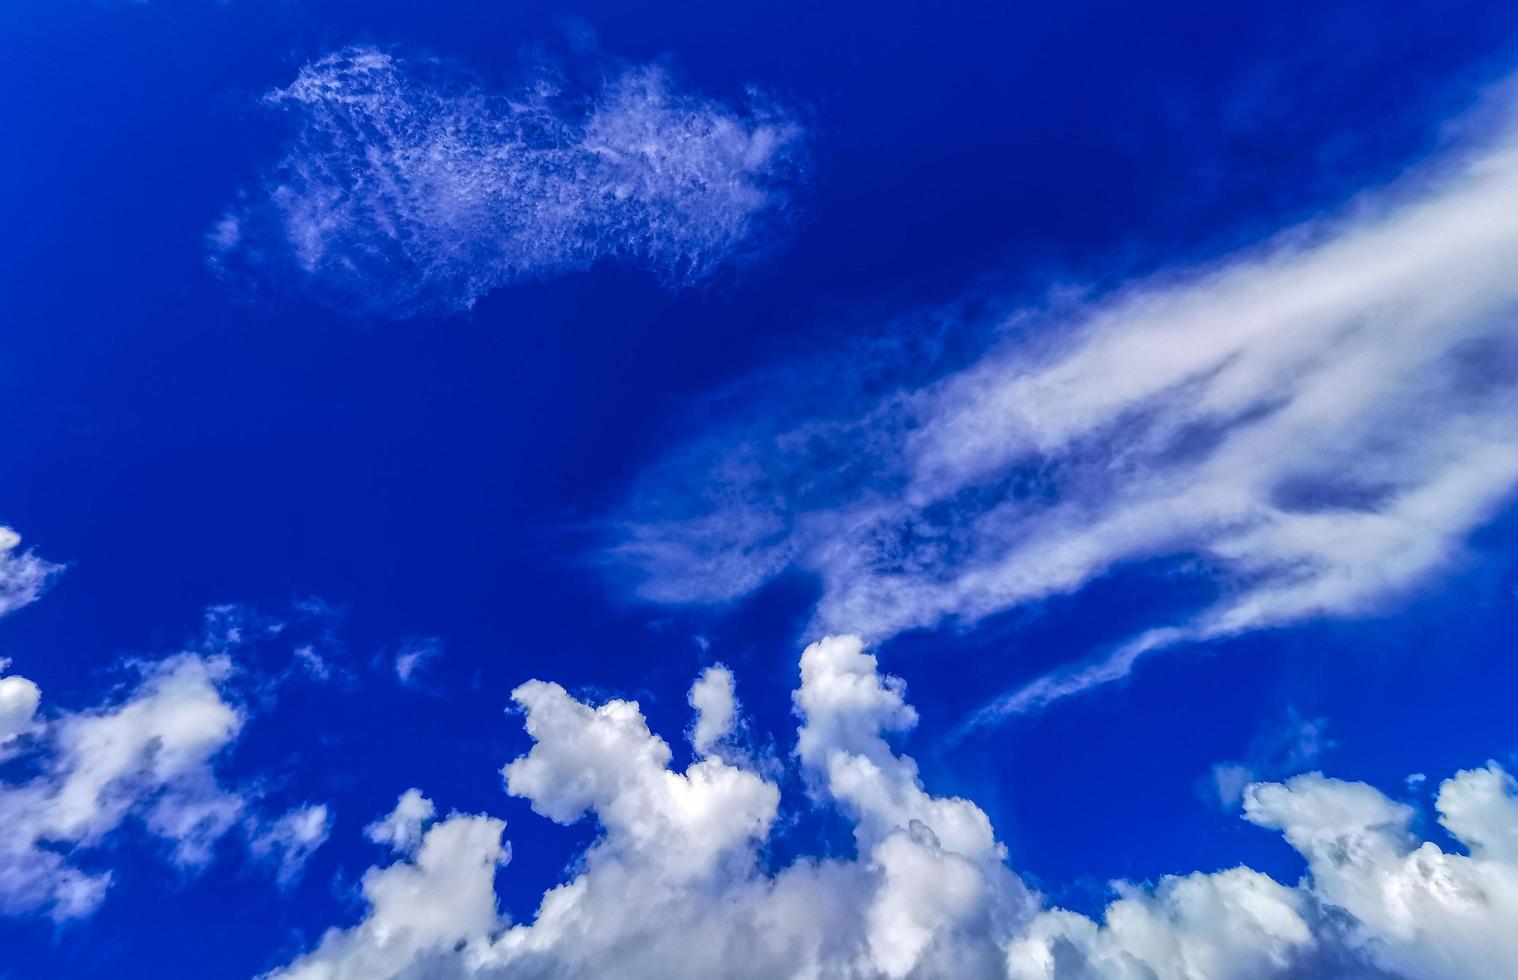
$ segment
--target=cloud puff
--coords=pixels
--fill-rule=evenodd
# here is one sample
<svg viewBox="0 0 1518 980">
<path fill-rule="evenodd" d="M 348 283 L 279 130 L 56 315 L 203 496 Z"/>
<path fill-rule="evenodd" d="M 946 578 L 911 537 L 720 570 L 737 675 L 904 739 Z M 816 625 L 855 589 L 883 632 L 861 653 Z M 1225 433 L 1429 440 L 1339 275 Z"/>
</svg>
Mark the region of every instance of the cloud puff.
<svg viewBox="0 0 1518 980">
<path fill-rule="evenodd" d="M 12 528 L 0 525 L 0 617 L 28 605 L 40 597 L 54 578 L 63 570 L 61 566 L 45 561 L 32 552 L 19 550 L 21 538 Z"/>
<path fill-rule="evenodd" d="M 292 272 L 322 299 L 345 311 L 396 316 L 463 311 L 494 288 L 582 269 L 604 260 L 651 271 L 667 286 L 692 284 L 764 247 L 764 240 L 784 216 L 798 173 L 802 130 L 792 117 L 755 93 L 740 107 L 681 90 L 659 66 L 627 67 L 588 94 L 546 69 L 507 92 L 491 91 L 455 67 L 431 59 L 404 59 L 372 47 L 350 47 L 313 62 L 265 101 L 291 116 L 296 134 L 284 158 L 247 198 L 226 213 L 209 235 L 212 263 L 223 271 L 243 266 L 276 276 Z"/>
<path fill-rule="evenodd" d="M 86 915 L 99 903 L 110 883 L 109 873 L 87 873 L 69 862 L 70 852 L 95 846 L 131 816 L 151 833 L 171 843 L 175 862 L 193 867 L 207 861 L 212 844 L 232 826 L 243 811 L 243 799 L 219 785 L 211 760 L 235 739 L 244 724 L 244 712 L 223 698 L 220 688 L 233 669 L 227 658 L 186 653 L 143 667 L 140 682 L 125 697 L 91 710 L 61 714 L 49 720 L 33 758 L 39 774 L 25 782 L 0 784 L 0 910 L 11 913 L 45 909 L 57 920 Z"/>
<path fill-rule="evenodd" d="M 405 977 L 510 978 L 1001 978 L 1011 980 L 1252 980 L 1313 975 L 1394 976 L 1415 980 L 1518 976 L 1510 922 L 1518 910 L 1518 798 L 1513 780 L 1494 762 L 1446 780 L 1436 802 L 1442 824 L 1470 853 L 1448 853 L 1411 835 L 1415 811 L 1368 786 L 1310 774 L 1247 788 L 1245 818 L 1280 833 L 1306 859 L 1307 875 L 1291 886 L 1244 867 L 1165 878 L 1151 885 L 1120 883 L 1101 921 L 1044 905 L 1008 867 L 985 813 L 968 800 L 931 795 L 911 759 L 892 750 L 886 738 L 916 722 L 899 680 L 885 676 L 855 637 L 832 637 L 806 648 L 794 701 L 799 721 L 795 762 L 817 805 L 838 810 L 854 827 L 856 853 L 767 867 L 763 846 L 780 821 L 778 788 L 764 777 L 716 758 L 699 756 L 683 772 L 670 769 L 671 752 L 631 701 L 581 704 L 556 685 L 533 680 L 513 693 L 534 742 L 531 752 L 504 767 L 507 790 L 556 823 L 594 818 L 601 831 L 568 880 L 545 893 L 531 921 L 514 923 L 495 898 L 493 880 L 509 859 L 502 821 L 481 814 L 436 818 L 435 806 L 414 788 L 369 833 L 395 850 L 395 860 L 363 878 L 369 911 L 356 926 L 328 931 L 315 948 L 271 976 L 290 980 Z"/>
<path fill-rule="evenodd" d="M 823 589 L 812 632 L 861 632 L 878 640 L 911 628 L 974 623 L 989 615 L 1081 588 L 1124 564 L 1181 557 L 1218 586 L 1216 601 L 1132 639 L 1105 660 L 1043 679 L 1006 697 L 986 715 L 1030 710 L 1058 697 L 1124 676 L 1141 656 L 1163 647 L 1316 617 L 1369 614 L 1460 561 L 1467 536 L 1511 499 L 1518 473 L 1518 145 L 1510 139 L 1484 151 L 1439 162 L 1330 219 L 1300 227 L 1209 267 L 1170 270 L 1093 300 L 1061 298 L 1042 309 L 1005 309 L 988 327 L 947 311 L 953 342 L 896 340 L 744 389 L 744 415 L 689 444 L 647 474 L 617 522 L 612 558 L 637 572 L 639 594 L 659 602 L 720 602 L 739 597 L 790 568 L 813 574 Z"/>
<path fill-rule="evenodd" d="M 735 695 L 735 680 L 731 670 L 722 665 L 715 665 L 704 670 L 690 690 L 688 700 L 695 713 L 690 739 L 695 752 L 700 755 L 711 755 L 718 745 L 732 734 L 738 717 L 738 705 Z"/>
<path fill-rule="evenodd" d="M 34 682 L 24 677 L 12 675 L 0 677 L 0 759 L 5 758 L 8 746 L 34 729 L 36 712 L 40 703 L 40 690 Z"/>
<path fill-rule="evenodd" d="M 264 814 L 257 780 L 245 787 L 228 782 L 220 773 L 224 758 L 240 737 L 249 717 L 249 694 L 269 704 L 291 672 L 271 673 L 250 665 L 257 653 L 249 644 L 280 636 L 287 626 L 235 605 L 208 609 L 202 639 L 192 648 L 156 661 L 127 661 L 130 683 L 109 693 L 99 704 L 78 710 L 44 711 L 39 686 L 19 674 L 0 677 L 0 761 L 6 764 L 0 783 L 0 914 L 44 913 L 59 921 L 90 915 L 107 894 L 112 877 L 108 870 L 86 870 L 128 825 L 168 845 L 169 859 L 181 869 L 198 870 L 209 862 L 218 843 L 240 825 L 253 860 L 269 865 L 281 885 L 293 884 L 309 856 L 325 841 L 331 818 L 326 806 L 306 804 L 274 818 Z"/>
</svg>

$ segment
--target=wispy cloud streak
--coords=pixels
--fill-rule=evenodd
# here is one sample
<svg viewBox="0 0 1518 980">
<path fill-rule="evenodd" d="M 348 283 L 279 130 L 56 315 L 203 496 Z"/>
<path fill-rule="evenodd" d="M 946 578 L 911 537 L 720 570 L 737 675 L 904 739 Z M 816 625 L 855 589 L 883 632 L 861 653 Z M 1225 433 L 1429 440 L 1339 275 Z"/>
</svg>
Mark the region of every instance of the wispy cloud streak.
<svg viewBox="0 0 1518 980">
<path fill-rule="evenodd" d="M 20 550 L 21 536 L 9 527 L 0 526 L 0 616 L 13 612 L 37 600 L 57 575 L 62 572 L 63 566 L 46 561 L 32 552 Z"/>
<path fill-rule="evenodd" d="M 614 70 L 598 90 L 585 92 L 545 68 L 508 92 L 491 91 L 456 67 L 428 59 L 406 60 L 376 48 L 354 46 L 302 67 L 295 81 L 265 99 L 293 119 L 295 135 L 283 159 L 249 195 L 225 214 L 209 235 L 212 265 L 224 271 L 251 270 L 269 278 L 289 275 L 341 310 L 396 316 L 466 310 L 493 288 L 586 268 L 603 259 L 650 271 L 669 286 L 692 284 L 765 248 L 765 239 L 783 218 L 799 172 L 801 128 L 792 116 L 755 92 L 739 107 L 684 91 L 657 65 Z"/>
<path fill-rule="evenodd" d="M 615 556 L 639 570 L 641 594 L 657 601 L 696 602 L 733 599 L 789 568 L 814 573 L 823 585 L 814 631 L 850 630 L 881 638 L 913 628 L 961 624 L 1082 587 L 1119 567 L 1146 559 L 1188 557 L 1217 583 L 1216 600 L 1178 621 L 1160 623 L 1101 660 L 1038 680 L 988 709 L 982 719 L 1023 711 L 1126 675 L 1141 657 L 1160 648 L 1313 618 L 1371 613 L 1459 560 L 1469 533 L 1499 510 L 1518 482 L 1518 155 L 1511 139 L 1425 169 L 1331 219 L 1300 227 L 1216 265 L 1159 275 L 1072 310 L 1011 310 L 992 330 L 979 355 L 935 377 L 868 395 L 869 382 L 829 365 L 840 395 L 809 416 L 785 411 L 786 390 L 753 415 L 684 449 L 644 481 L 620 524 Z M 867 367 L 872 377 L 905 377 L 912 368 L 887 360 Z"/>
</svg>

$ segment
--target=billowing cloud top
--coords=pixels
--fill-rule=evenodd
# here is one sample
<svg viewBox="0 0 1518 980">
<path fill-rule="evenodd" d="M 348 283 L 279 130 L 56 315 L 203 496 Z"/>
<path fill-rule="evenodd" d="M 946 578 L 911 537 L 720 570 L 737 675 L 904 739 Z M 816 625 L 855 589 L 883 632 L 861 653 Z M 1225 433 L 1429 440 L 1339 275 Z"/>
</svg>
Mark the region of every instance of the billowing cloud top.
<svg viewBox="0 0 1518 980">
<path fill-rule="evenodd" d="M 507 790 L 562 824 L 593 816 L 602 830 L 570 880 L 545 893 L 532 921 L 514 924 L 497 903 L 493 880 L 510 858 L 503 820 L 455 813 L 441 820 L 421 790 L 409 790 L 369 834 L 395 851 L 394 863 L 371 869 L 362 880 L 369 911 L 355 926 L 330 930 L 310 952 L 270 975 L 284 980 L 382 980 L 386 978 L 782 978 L 1079 980 L 1254 980 L 1308 976 L 1396 976 L 1416 980 L 1518 977 L 1518 951 L 1509 925 L 1518 910 L 1518 786 L 1495 762 L 1445 781 L 1436 800 L 1442 825 L 1470 851 L 1460 856 L 1411 837 L 1415 811 L 1368 786 L 1310 774 L 1246 789 L 1243 814 L 1251 824 L 1280 831 L 1307 861 L 1308 877 L 1291 887 L 1245 867 L 1166 878 L 1150 887 L 1120 883 L 1102 922 L 1044 905 L 1008 867 L 987 815 L 969 800 L 932 796 L 911 758 L 894 752 L 885 738 L 916 723 L 901 681 L 884 675 L 856 637 L 830 637 L 807 648 L 802 657 L 795 759 L 819 806 L 835 808 L 854 824 L 857 854 L 766 868 L 762 847 L 780 823 L 778 786 L 756 772 L 703 753 L 704 735 L 697 734 L 697 759 L 682 772 L 670 769 L 671 748 L 649 730 L 635 702 L 580 703 L 555 684 L 532 680 L 513 693 L 535 746 L 504 769 Z M 691 698 L 700 716 L 733 705 L 730 673 L 698 679 Z"/>
<path fill-rule="evenodd" d="M 1003 699 L 990 713 L 1028 710 L 1064 694 L 1124 675 L 1141 654 L 1163 646 L 1319 616 L 1368 613 L 1459 559 L 1467 535 L 1512 495 L 1518 472 L 1518 143 L 1509 142 L 1431 167 L 1332 221 L 1295 230 L 1213 267 L 1160 274 L 1101 300 L 1010 312 L 935 369 L 917 363 L 933 345 L 893 341 L 867 357 L 851 354 L 770 383 L 769 397 L 747 394 L 747 415 L 683 448 L 647 475 L 618 523 L 614 559 L 639 573 L 639 593 L 661 602 L 717 602 L 740 596 L 789 568 L 814 573 L 824 588 L 814 632 L 845 630 L 882 638 L 910 628 L 972 622 L 1021 604 L 1076 590 L 1127 562 L 1198 555 L 1222 587 L 1215 603 L 1135 638 L 1102 662 L 1044 679 Z"/>
<path fill-rule="evenodd" d="M 495 287 L 584 268 L 604 259 L 651 271 L 667 285 L 691 284 L 764 247 L 763 235 L 783 220 L 799 170 L 801 129 L 791 115 L 754 93 L 741 108 L 680 90 L 660 66 L 632 67 L 614 74 L 598 91 L 582 93 L 546 69 L 509 92 L 491 92 L 453 66 L 427 59 L 406 60 L 376 48 L 353 46 L 302 67 L 295 81 L 266 99 L 293 117 L 295 138 L 277 167 L 215 226 L 209 238 L 213 264 L 222 270 L 250 267 L 273 277 L 292 273 L 317 295 L 343 310 L 396 316 L 465 310 Z"/>
</svg>

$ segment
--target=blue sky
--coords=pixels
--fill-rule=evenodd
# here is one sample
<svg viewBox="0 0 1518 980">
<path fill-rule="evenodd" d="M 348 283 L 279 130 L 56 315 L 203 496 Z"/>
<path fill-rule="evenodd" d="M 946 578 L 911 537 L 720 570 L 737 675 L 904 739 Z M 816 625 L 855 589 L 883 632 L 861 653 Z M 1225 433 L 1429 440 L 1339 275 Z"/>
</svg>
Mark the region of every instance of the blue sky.
<svg viewBox="0 0 1518 980">
<path fill-rule="evenodd" d="M 53 0 L 0 9 L 2 354 L 0 612 L 0 976 L 387 977 L 1518 977 L 1518 787 L 1514 786 L 1518 528 L 1518 11 L 1500 3 L 754 5 Z"/>
</svg>

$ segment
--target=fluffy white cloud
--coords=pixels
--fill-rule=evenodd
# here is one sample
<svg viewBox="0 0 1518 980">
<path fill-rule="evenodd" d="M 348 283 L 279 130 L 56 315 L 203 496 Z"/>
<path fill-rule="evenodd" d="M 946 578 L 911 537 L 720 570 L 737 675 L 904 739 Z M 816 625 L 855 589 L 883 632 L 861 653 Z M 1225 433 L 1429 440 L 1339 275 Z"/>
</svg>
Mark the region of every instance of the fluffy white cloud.
<svg viewBox="0 0 1518 980">
<path fill-rule="evenodd" d="M 24 677 L 12 675 L 0 677 L 0 760 L 5 757 L 10 743 L 33 730 L 37 709 L 40 703 L 40 690 L 34 682 Z"/>
<path fill-rule="evenodd" d="M 330 930 L 315 950 L 277 974 L 290 980 L 373 980 L 404 975 L 442 977 L 466 973 L 499 921 L 494 886 L 495 869 L 509 859 L 509 850 L 500 842 L 505 822 L 482 816 L 454 815 L 429 827 L 433 805 L 413 789 L 403 796 L 394 812 L 375 826 L 408 828 L 405 833 L 375 835 L 391 842 L 401 859 L 387 867 L 369 870 L 361 886 L 370 910 L 362 922 L 351 930 Z"/>
<path fill-rule="evenodd" d="M 242 827 L 252 859 L 270 866 L 281 885 L 292 883 L 311 854 L 327 837 L 331 816 L 324 805 L 303 805 L 278 816 L 265 816 L 257 779 L 244 787 L 227 782 L 220 773 L 223 757 L 239 738 L 249 717 L 243 696 L 251 687 L 267 699 L 288 674 L 265 674 L 236 665 L 233 659 L 255 635 L 278 636 L 284 624 L 262 622 L 248 610 L 223 606 L 208 611 L 205 638 L 193 648 L 157 661 L 128 661 L 131 683 L 109 693 L 99 704 L 79 710 L 45 711 L 37 684 L 16 675 L 0 677 L 0 760 L 7 764 L 6 778 L 0 781 L 0 914 L 46 914 L 59 921 L 89 915 L 104 898 L 113 878 L 100 859 L 129 826 L 167 845 L 171 862 L 193 872 L 211 860 L 216 845 L 234 828 Z"/>
<path fill-rule="evenodd" d="M 435 807 L 432 801 L 424 796 L 419 789 L 413 788 L 402 794 L 391 813 L 368 826 L 365 833 L 373 842 L 385 845 L 400 853 L 413 853 L 420 845 L 425 828 L 432 823 L 435 816 Z"/>
<path fill-rule="evenodd" d="M 1052 980 L 1064 977 L 1121 980 L 1232 980 L 1299 975 L 1304 955 L 1314 944 L 1305 894 L 1243 867 L 1219 872 L 1166 878 L 1150 891 L 1120 884 L 1120 898 L 1107 908 L 1103 925 L 1073 912 L 1055 910 L 1042 913 L 1008 949 L 1008 975 L 1019 980 Z"/>
<path fill-rule="evenodd" d="M 1451 855 L 1432 842 L 1419 842 L 1410 831 L 1416 814 L 1411 807 L 1391 801 L 1370 787 L 1309 774 L 1282 783 L 1252 786 L 1245 799 L 1245 817 L 1260 826 L 1277 829 L 1308 860 L 1311 893 L 1323 904 L 1344 910 L 1353 920 L 1352 937 L 1373 961 L 1399 974 L 1419 978 L 1518 977 L 1518 939 L 1510 925 L 1518 919 L 1518 786 L 1500 766 L 1493 762 L 1482 768 L 1462 772 L 1442 783 L 1435 805 L 1443 825 L 1470 853 Z"/>
<path fill-rule="evenodd" d="M 1370 613 L 1459 561 L 1468 534 L 1510 500 L 1518 479 L 1518 183 L 1518 144 L 1508 136 L 1481 152 L 1437 162 L 1332 219 L 1295 229 L 1210 267 L 1170 270 L 1095 300 L 1056 299 L 1043 309 L 1009 309 L 991 325 L 958 324 L 974 341 L 899 339 L 756 382 L 732 400 L 747 415 L 684 448 L 650 473 L 621 519 L 614 555 L 641 571 L 643 596 L 663 603 L 731 600 L 792 567 L 813 574 L 823 586 L 814 629 L 880 637 L 945 622 L 967 624 L 1022 604 L 1077 590 L 1126 563 L 1186 556 L 1220 581 L 1219 599 L 1125 643 L 1105 660 L 1044 678 L 1006 697 L 987 715 L 1030 710 L 1058 697 L 1124 676 L 1141 656 L 1167 646 L 1313 617 Z"/>
<path fill-rule="evenodd" d="M 227 658 L 185 653 L 142 668 L 141 681 L 124 698 L 91 710 L 61 714 L 49 720 L 35 752 L 38 774 L 25 782 L 0 784 L 0 909 L 10 912 L 45 909 L 58 920 L 86 914 L 99 902 L 109 884 L 109 875 L 84 873 L 68 861 L 69 852 L 97 845 L 131 815 L 152 833 L 172 843 L 176 862 L 194 866 L 208 859 L 210 846 L 235 823 L 244 808 L 241 798 L 221 787 L 210 765 L 214 757 L 235 739 L 245 720 L 242 711 L 223 698 L 220 688 L 232 669 Z"/>
<path fill-rule="evenodd" d="M 658 66 L 613 70 L 599 92 L 580 93 L 550 70 L 540 71 L 509 94 L 488 91 L 453 67 L 428 59 L 403 60 L 373 47 L 340 50 L 302 68 L 294 82 L 268 96 L 268 103 L 291 113 L 298 131 L 286 156 L 252 196 L 228 212 L 209 235 L 213 264 L 225 270 L 243 263 L 272 274 L 291 269 L 318 295 L 342 309 L 394 315 L 464 310 L 493 288 L 584 268 L 604 259 L 650 270 L 672 286 L 703 280 L 723 265 L 764 247 L 760 232 L 774 229 L 796 175 L 800 128 L 790 117 L 754 94 L 741 109 L 679 90 Z"/>
<path fill-rule="evenodd" d="M 21 536 L 9 527 L 0 525 L 0 616 L 13 612 L 38 599 L 56 575 L 62 571 L 62 566 L 48 562 L 29 551 L 20 551 Z"/>
<path fill-rule="evenodd" d="M 313 951 L 271 976 L 304 980 L 408 978 L 916 978 L 1032 980 L 1253 980 L 1306 976 L 1395 976 L 1411 980 L 1518 977 L 1518 955 L 1509 925 L 1518 911 L 1518 786 L 1495 762 L 1446 780 L 1436 800 L 1441 822 L 1470 852 L 1453 855 L 1410 834 L 1414 811 L 1370 787 L 1310 774 L 1247 788 L 1244 816 L 1255 825 L 1280 831 L 1306 860 L 1307 875 L 1291 886 L 1244 867 L 1166 878 L 1150 886 L 1122 883 L 1101 921 L 1042 905 L 1007 866 L 986 815 L 968 800 L 931 796 L 911 759 L 892 751 L 885 737 L 916 722 L 900 681 L 883 675 L 856 637 L 832 637 L 807 647 L 794 700 L 800 722 L 796 758 L 818 804 L 836 809 L 853 822 L 857 853 L 766 868 L 762 848 L 778 818 L 776 786 L 754 773 L 708 756 L 674 772 L 668 745 L 649 731 L 636 703 L 614 700 L 597 707 L 578 702 L 557 685 L 533 681 L 513 692 L 535 746 L 504 769 L 508 791 L 558 823 L 594 816 L 601 832 L 567 881 L 547 891 L 531 921 L 513 924 L 497 903 L 493 879 L 509 857 L 499 819 L 458 813 L 436 822 L 433 804 L 413 788 L 368 833 L 397 853 L 395 861 L 364 876 L 368 913 L 352 928 L 330 930 Z M 731 675 L 716 667 L 701 675 L 691 701 L 733 704 Z"/>
<path fill-rule="evenodd" d="M 704 670 L 689 692 L 688 701 L 696 713 L 691 733 L 691 744 L 699 755 L 710 755 L 720 742 L 731 735 L 737 720 L 738 706 L 735 695 L 735 680 L 731 671 L 723 665 L 715 665 Z"/>
</svg>

